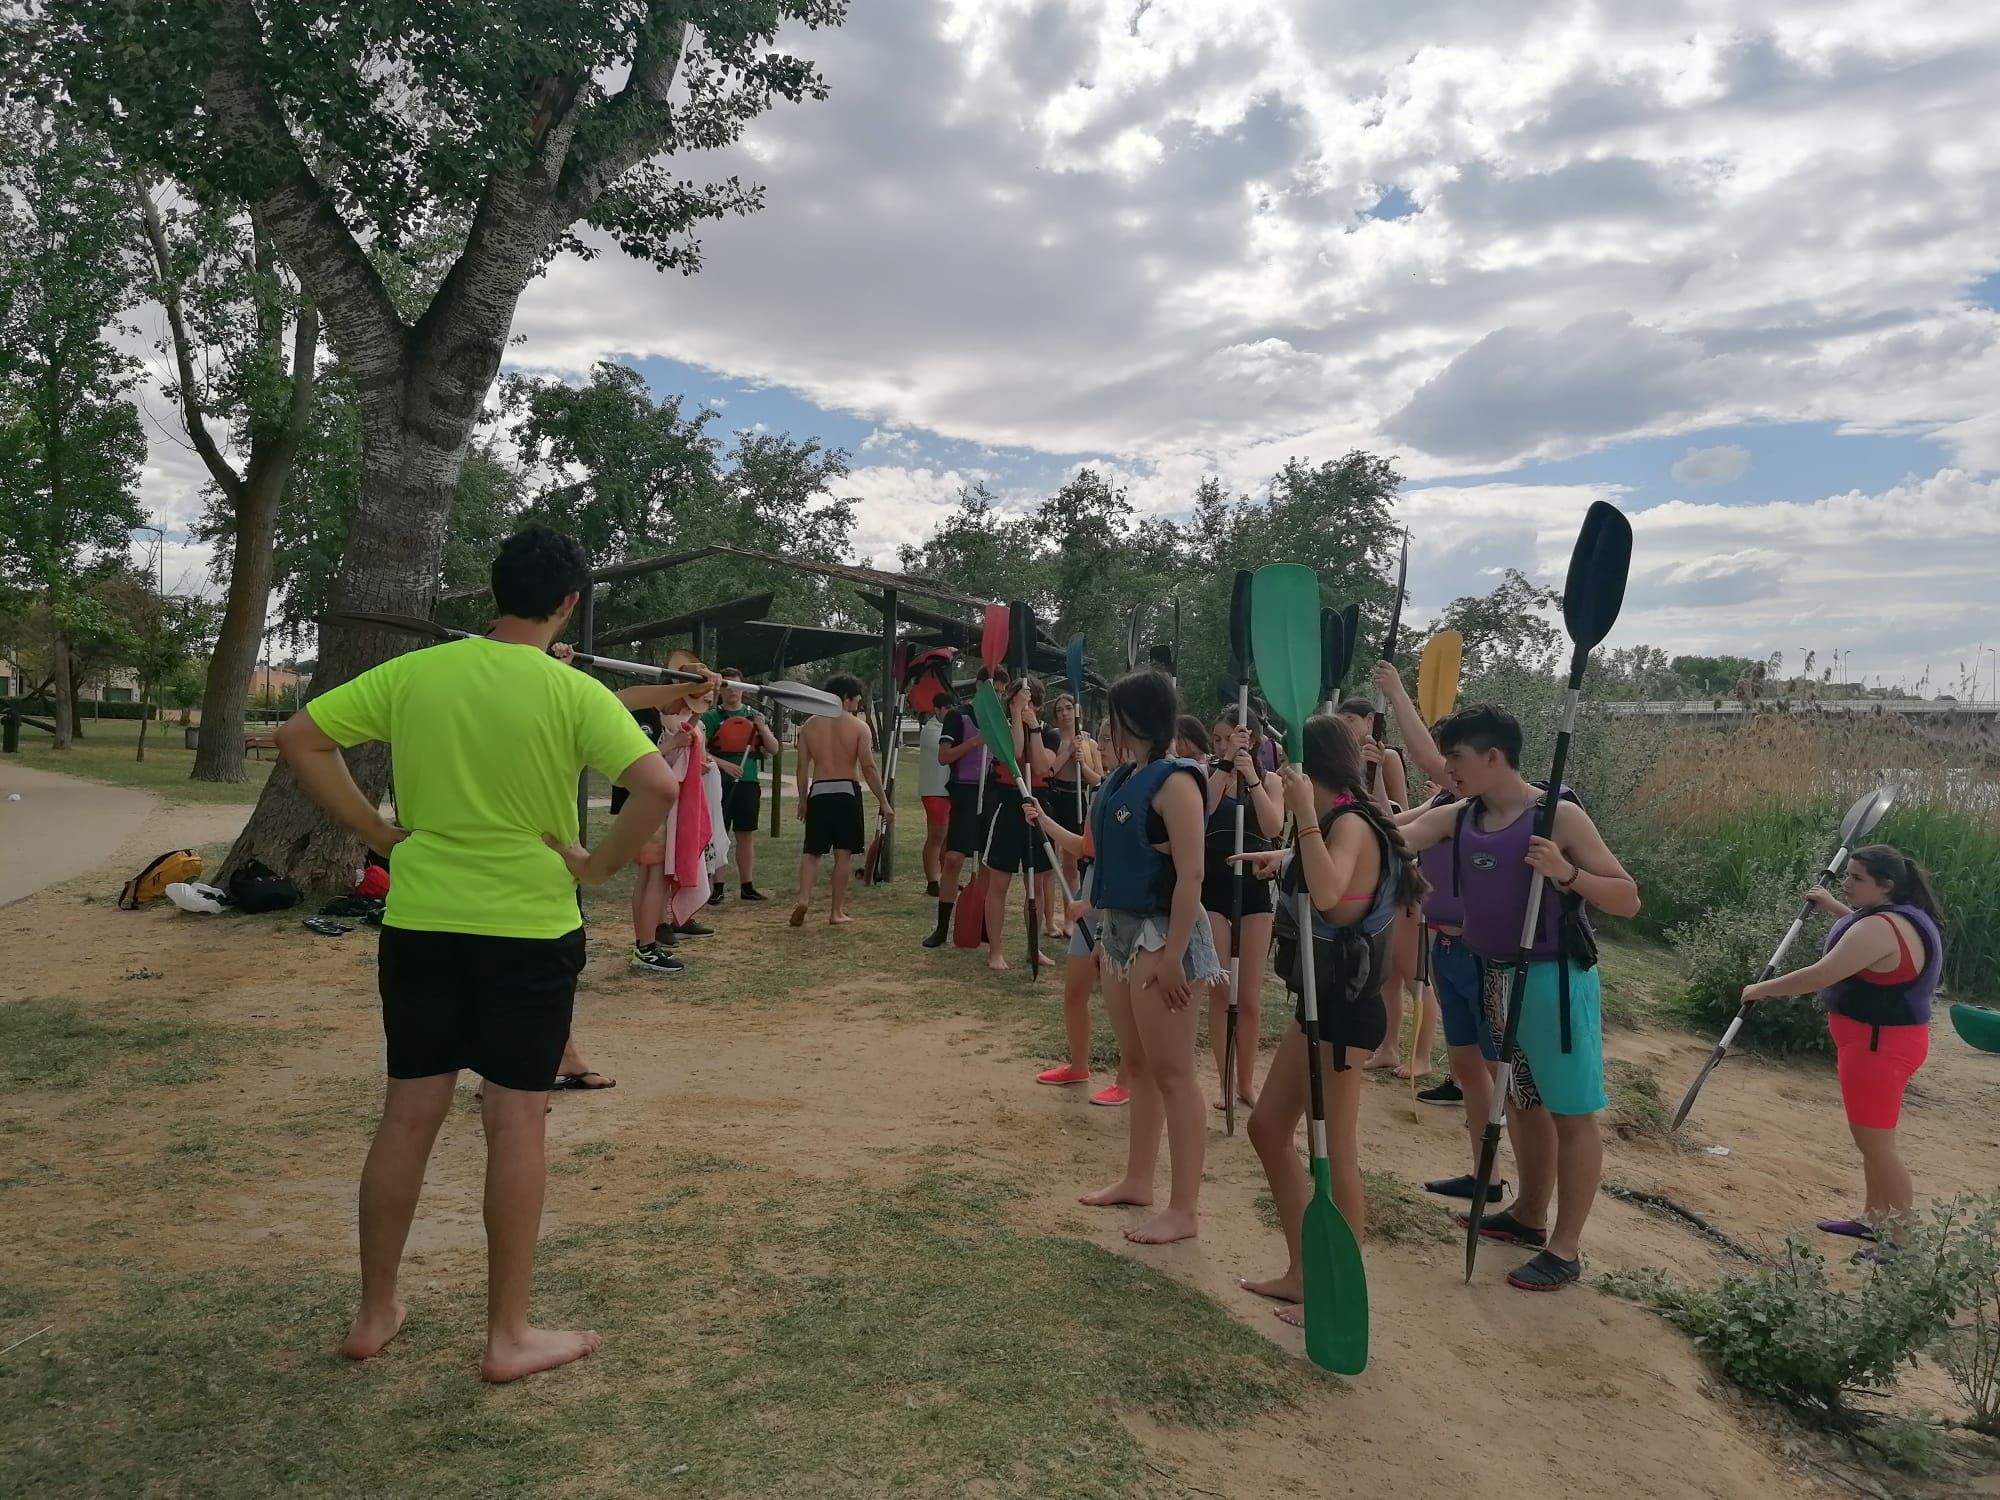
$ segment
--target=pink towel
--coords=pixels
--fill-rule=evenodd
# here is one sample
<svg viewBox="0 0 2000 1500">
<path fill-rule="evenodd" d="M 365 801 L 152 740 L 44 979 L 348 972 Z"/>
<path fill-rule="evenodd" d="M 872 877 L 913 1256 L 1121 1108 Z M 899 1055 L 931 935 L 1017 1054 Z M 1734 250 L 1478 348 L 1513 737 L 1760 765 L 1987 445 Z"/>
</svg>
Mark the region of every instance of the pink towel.
<svg viewBox="0 0 2000 1500">
<path fill-rule="evenodd" d="M 699 728 L 694 727 L 694 740 L 687 748 L 687 763 L 675 809 L 672 851 L 666 874 L 673 884 L 670 902 L 671 917 L 675 923 L 685 923 L 710 901 L 711 881 L 705 855 L 712 836 L 710 813 L 701 782 L 706 751 Z"/>
</svg>

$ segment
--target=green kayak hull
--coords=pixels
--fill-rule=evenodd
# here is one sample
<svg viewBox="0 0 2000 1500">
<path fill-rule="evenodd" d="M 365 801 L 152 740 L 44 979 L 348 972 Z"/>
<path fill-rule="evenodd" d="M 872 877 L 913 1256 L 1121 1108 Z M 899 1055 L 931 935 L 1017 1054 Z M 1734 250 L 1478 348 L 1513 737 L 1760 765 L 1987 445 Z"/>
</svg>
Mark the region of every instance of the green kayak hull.
<svg viewBox="0 0 2000 1500">
<path fill-rule="evenodd" d="M 1960 1003 L 1950 1006 L 1950 1017 L 1954 1028 L 1962 1039 L 1975 1048 L 1992 1053 L 2000 1053 L 2000 1011 Z"/>
</svg>

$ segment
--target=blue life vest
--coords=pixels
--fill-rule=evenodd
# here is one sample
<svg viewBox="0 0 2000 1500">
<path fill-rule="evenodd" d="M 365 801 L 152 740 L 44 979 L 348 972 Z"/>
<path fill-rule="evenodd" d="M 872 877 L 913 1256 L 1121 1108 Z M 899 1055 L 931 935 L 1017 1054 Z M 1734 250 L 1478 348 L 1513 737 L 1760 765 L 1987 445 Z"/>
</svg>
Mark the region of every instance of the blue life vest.
<svg viewBox="0 0 2000 1500">
<path fill-rule="evenodd" d="M 1095 909 L 1160 915 L 1171 908 L 1175 873 L 1170 857 L 1154 846 L 1167 840 L 1165 824 L 1153 808 L 1153 800 L 1172 775 L 1183 771 L 1194 777 L 1205 798 L 1206 788 L 1198 761 L 1167 757 L 1143 765 L 1127 762 L 1106 777 L 1090 810 L 1091 831 L 1096 863 L 1096 892 Z"/>
</svg>

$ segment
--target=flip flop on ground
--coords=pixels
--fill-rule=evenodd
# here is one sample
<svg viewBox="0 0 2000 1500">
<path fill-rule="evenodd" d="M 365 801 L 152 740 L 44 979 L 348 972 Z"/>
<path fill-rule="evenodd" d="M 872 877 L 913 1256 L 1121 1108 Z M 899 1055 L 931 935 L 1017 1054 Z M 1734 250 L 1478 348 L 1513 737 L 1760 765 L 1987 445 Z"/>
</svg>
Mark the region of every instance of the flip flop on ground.
<svg viewBox="0 0 2000 1500">
<path fill-rule="evenodd" d="M 553 1086 L 553 1091 L 578 1090 L 595 1091 L 616 1088 L 616 1080 L 593 1070 L 578 1073 L 558 1074 Z"/>
</svg>

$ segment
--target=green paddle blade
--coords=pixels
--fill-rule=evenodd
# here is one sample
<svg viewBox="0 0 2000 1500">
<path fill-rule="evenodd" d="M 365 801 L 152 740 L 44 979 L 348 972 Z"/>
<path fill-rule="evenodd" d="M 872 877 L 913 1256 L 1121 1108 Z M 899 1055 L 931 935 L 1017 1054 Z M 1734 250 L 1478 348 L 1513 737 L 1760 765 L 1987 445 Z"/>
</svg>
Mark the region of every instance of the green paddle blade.
<svg viewBox="0 0 2000 1500">
<path fill-rule="evenodd" d="M 1251 589 L 1251 629 L 1252 663 L 1259 689 L 1278 717 L 1285 722 L 1288 756 L 1295 765 L 1303 762 L 1305 721 L 1315 709 L 1321 678 L 1321 652 L 1318 581 L 1312 571 L 1301 564 L 1276 563 L 1256 570 Z"/>
<path fill-rule="evenodd" d="M 1018 762 L 1015 754 L 1013 729 L 1004 707 L 1000 702 L 990 681 L 978 683 L 973 700 L 973 712 L 986 748 L 1015 779 L 1017 785 L 1022 784 Z"/>
<path fill-rule="evenodd" d="M 1365 1266 L 1356 1236 L 1331 1199 L 1330 1163 L 1322 1157 L 1311 1163 L 1315 1187 L 1302 1221 L 1302 1252 L 1304 1267 L 1305 1346 L 1310 1361 L 1322 1368 L 1340 1375 L 1358 1375 L 1366 1369 L 1369 1347 L 1369 1310 Z"/>
</svg>

